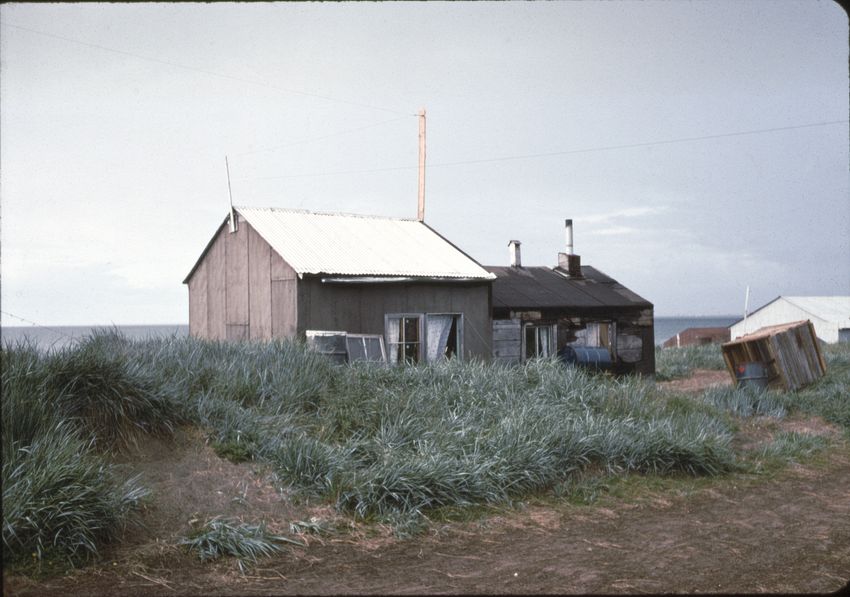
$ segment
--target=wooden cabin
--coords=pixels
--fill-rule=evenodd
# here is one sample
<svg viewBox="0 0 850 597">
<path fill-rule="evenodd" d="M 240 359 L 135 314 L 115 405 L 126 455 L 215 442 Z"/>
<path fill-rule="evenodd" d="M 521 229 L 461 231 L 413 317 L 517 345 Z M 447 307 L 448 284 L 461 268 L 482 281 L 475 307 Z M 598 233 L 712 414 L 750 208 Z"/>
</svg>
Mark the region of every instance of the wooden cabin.
<svg viewBox="0 0 850 597">
<path fill-rule="evenodd" d="M 584 354 L 602 355 L 608 362 L 608 369 L 616 373 L 655 374 L 654 322 L 653 305 L 624 286 L 595 268 L 581 265 L 580 256 L 572 252 L 572 220 L 566 220 L 567 252 L 558 254 L 558 265 L 554 267 L 529 267 L 521 265 L 520 241 L 509 241 L 509 266 L 485 266 L 495 277 L 492 293 L 493 356 L 495 360 L 506 363 L 519 363 L 531 358 L 561 355 L 571 347 L 600 349 L 593 351 L 581 350 Z"/>
<path fill-rule="evenodd" d="M 388 362 L 432 361 L 447 356 L 490 358 L 492 335 L 490 315 L 491 283 L 496 277 L 422 221 L 284 209 L 236 208 L 221 224 L 183 283 L 188 285 L 190 335 L 199 338 L 236 341 L 294 337 L 305 338 L 309 330 L 327 330 L 384 337 Z"/>
</svg>

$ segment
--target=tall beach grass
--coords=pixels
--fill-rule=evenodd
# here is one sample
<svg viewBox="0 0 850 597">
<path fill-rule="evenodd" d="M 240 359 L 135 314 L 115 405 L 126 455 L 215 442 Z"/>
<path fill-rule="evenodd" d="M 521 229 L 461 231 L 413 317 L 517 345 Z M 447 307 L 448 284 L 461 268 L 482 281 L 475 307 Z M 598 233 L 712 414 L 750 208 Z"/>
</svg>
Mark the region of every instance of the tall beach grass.
<svg viewBox="0 0 850 597">
<path fill-rule="evenodd" d="M 188 424 L 203 428 L 223 456 L 266 463 L 294 491 L 320 497 L 356 516 L 390 521 L 402 528 L 415 529 L 423 514 L 436 508 L 501 503 L 562 486 L 585 470 L 665 474 L 714 475 L 737 468 L 728 413 L 740 416 L 781 413 L 794 408 L 818 413 L 849 428 L 846 395 L 850 373 L 850 354 L 842 348 L 827 354 L 833 375 L 789 400 L 731 390 L 709 392 L 700 399 L 670 398 L 647 380 L 596 375 L 544 359 L 508 368 L 475 361 L 452 361 L 413 367 L 385 367 L 371 362 L 337 366 L 296 341 L 234 344 L 177 337 L 130 341 L 114 331 L 96 334 L 74 346 L 45 354 L 25 345 L 2 347 L 3 471 L 3 555 L 13 558 L 54 551 L 75 561 L 96 554 L 100 545 L 118 537 L 144 493 L 137 480 L 119 477 L 109 463 L 109 452 L 123 450 L 148 433 L 167 436 L 175 425 Z M 697 366 L 704 367 L 717 357 L 701 346 Z"/>
</svg>

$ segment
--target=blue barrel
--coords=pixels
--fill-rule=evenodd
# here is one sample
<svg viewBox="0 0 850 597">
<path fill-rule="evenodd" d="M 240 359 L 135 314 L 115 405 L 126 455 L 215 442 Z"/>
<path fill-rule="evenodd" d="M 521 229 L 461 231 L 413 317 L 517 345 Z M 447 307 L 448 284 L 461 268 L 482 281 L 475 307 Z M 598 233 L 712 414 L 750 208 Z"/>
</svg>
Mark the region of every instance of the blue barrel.
<svg viewBox="0 0 850 597">
<path fill-rule="evenodd" d="M 736 370 L 737 385 L 739 388 L 748 387 L 760 389 L 767 389 L 768 385 L 768 369 L 765 363 L 759 362 L 747 362 L 739 364 Z"/>
<path fill-rule="evenodd" d="M 613 364 L 609 350 L 603 347 L 594 347 L 574 346 L 566 345 L 558 352 L 558 356 L 563 362 L 596 370 L 610 370 Z"/>
</svg>

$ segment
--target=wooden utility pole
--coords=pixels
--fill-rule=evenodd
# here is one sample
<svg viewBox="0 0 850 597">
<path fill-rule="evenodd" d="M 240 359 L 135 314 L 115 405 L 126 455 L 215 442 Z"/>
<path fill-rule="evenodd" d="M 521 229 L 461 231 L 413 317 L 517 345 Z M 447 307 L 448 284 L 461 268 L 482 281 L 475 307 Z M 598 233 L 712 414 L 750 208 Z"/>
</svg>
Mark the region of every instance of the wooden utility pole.
<svg viewBox="0 0 850 597">
<path fill-rule="evenodd" d="M 423 107 L 419 113 L 419 171 L 418 186 L 418 220 L 424 223 L 425 205 L 425 167 L 426 145 L 426 112 Z"/>
</svg>

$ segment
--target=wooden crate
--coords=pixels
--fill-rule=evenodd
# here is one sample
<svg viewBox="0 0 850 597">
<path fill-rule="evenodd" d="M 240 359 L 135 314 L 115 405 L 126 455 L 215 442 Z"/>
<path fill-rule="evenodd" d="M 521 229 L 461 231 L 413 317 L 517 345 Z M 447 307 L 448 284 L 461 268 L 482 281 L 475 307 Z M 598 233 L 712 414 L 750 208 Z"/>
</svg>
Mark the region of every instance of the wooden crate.
<svg viewBox="0 0 850 597">
<path fill-rule="evenodd" d="M 734 382 L 738 381 L 736 373 L 739 366 L 749 362 L 759 362 L 766 365 L 768 370 L 768 387 L 793 391 L 812 383 L 822 377 L 826 371 L 826 364 L 819 347 L 813 324 L 807 320 L 761 328 L 753 333 L 722 345 L 722 352 L 729 372 Z"/>
</svg>

